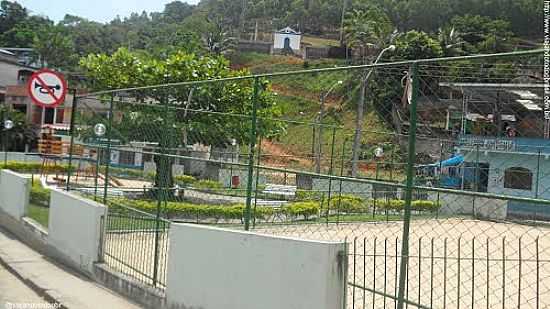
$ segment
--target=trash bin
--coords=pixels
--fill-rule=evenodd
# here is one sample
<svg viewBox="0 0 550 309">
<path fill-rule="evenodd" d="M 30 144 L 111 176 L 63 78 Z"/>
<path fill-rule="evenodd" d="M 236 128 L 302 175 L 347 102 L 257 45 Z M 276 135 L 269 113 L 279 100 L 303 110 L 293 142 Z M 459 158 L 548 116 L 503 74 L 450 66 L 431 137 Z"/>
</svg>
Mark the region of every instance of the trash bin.
<svg viewBox="0 0 550 309">
<path fill-rule="evenodd" d="M 240 180 L 239 176 L 232 176 L 232 188 L 238 188 L 240 184 Z"/>
</svg>

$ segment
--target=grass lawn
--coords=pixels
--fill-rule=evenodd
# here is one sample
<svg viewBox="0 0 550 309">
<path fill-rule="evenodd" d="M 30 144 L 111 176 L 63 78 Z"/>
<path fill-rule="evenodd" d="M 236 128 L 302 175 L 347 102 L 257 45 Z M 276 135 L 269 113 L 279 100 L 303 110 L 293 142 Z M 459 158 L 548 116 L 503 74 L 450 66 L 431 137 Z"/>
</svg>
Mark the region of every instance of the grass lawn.
<svg viewBox="0 0 550 309">
<path fill-rule="evenodd" d="M 49 216 L 49 209 L 50 208 L 37 205 L 31 203 L 28 207 L 28 216 L 43 226 L 43 227 L 48 228 Z"/>
</svg>

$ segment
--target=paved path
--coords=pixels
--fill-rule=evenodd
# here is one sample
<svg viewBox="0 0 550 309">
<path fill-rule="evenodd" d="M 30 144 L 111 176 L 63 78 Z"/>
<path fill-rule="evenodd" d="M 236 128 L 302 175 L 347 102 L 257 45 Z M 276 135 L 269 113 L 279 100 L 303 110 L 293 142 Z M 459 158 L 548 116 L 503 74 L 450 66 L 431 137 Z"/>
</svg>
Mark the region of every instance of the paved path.
<svg viewBox="0 0 550 309">
<path fill-rule="evenodd" d="M 30 288 L 21 281 L 21 280 L 11 273 L 4 267 L 0 263 L 0 309 L 2 309 L 10 307 L 10 304 L 19 303 L 43 303 L 46 301 Z"/>
<path fill-rule="evenodd" d="M 47 298 L 52 302 L 60 303 L 65 308 L 85 309 L 108 308 L 136 309 L 141 308 L 122 297 L 84 277 L 66 270 L 25 245 L 4 230 L 0 228 L 0 264 L 12 272 L 16 273 L 18 277 L 37 293 Z M 12 287 L 15 281 L 7 279 L 11 288 L 18 291 L 16 302 L 21 297 L 25 298 L 29 291 L 19 286 Z M 1 301 L 11 301 L 4 295 L 3 284 L 4 280 L 0 280 L 0 309 L 4 309 L 6 304 Z M 34 303 L 36 295 L 29 294 L 29 301 Z"/>
</svg>

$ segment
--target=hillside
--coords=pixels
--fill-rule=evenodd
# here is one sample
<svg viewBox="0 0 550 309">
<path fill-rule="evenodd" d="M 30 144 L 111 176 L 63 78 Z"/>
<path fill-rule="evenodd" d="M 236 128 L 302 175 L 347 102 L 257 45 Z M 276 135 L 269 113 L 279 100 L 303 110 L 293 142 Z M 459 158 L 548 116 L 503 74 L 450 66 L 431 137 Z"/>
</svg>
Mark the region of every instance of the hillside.
<svg viewBox="0 0 550 309">
<path fill-rule="evenodd" d="M 356 73 L 342 72 L 330 72 L 332 73 L 300 75 L 281 76 L 270 79 L 272 90 L 277 94 L 275 102 L 284 108 L 284 119 L 289 120 L 287 124 L 287 132 L 274 140 L 263 142 L 264 152 L 270 163 L 301 166 L 313 164 L 312 156 L 313 140 L 313 128 L 320 109 L 320 96 L 326 93 L 337 81 L 343 81 L 342 85 L 334 89 L 325 101 L 325 115 L 323 123 L 329 125 L 335 125 L 342 128 L 335 131 L 334 145 L 335 151 L 335 160 L 340 160 L 343 144 L 347 140 L 345 156 L 349 158 L 355 120 L 355 101 L 352 94 L 356 91 L 353 83 Z M 231 58 L 232 66 L 236 68 L 247 68 L 254 73 L 293 71 L 308 68 L 315 68 L 328 67 L 345 64 L 339 60 L 319 60 L 306 63 L 299 58 L 288 56 L 269 55 L 253 53 L 242 53 Z M 366 144 L 378 144 L 387 142 L 391 140 L 390 135 L 380 134 L 382 132 L 388 132 L 388 128 L 375 112 L 371 111 L 366 116 L 364 129 L 363 140 Z M 333 130 L 331 126 L 323 130 L 323 165 L 329 165 Z"/>
</svg>

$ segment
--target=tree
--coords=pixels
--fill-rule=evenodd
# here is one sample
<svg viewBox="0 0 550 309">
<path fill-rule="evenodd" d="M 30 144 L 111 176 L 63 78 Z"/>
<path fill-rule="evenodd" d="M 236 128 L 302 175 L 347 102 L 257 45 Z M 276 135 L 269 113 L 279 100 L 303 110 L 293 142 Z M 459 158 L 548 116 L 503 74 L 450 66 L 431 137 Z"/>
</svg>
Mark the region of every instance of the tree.
<svg viewBox="0 0 550 309">
<path fill-rule="evenodd" d="M 6 1 L 5 0 L 0 2 L 0 34 L 4 33 L 15 27 L 19 23 L 23 22 L 28 16 L 27 10 L 18 3 L 14 2 Z"/>
<path fill-rule="evenodd" d="M 161 149 L 170 149 L 195 143 L 218 146 L 229 145 L 234 138 L 239 144 L 245 144 L 250 142 L 248 133 L 251 122 L 233 115 L 249 115 L 252 108 L 251 100 L 253 89 L 251 80 L 245 80 L 240 82 L 214 83 L 182 87 L 166 87 L 127 93 L 131 102 L 117 105 L 118 116 L 115 125 L 118 135 L 114 137 L 127 142 L 138 141 L 158 142 Z M 178 52 L 170 55 L 165 59 L 157 59 L 130 52 L 122 47 L 111 56 L 105 55 L 91 55 L 81 60 L 81 66 L 85 69 L 94 89 L 112 89 L 188 81 L 215 79 L 246 75 L 248 71 L 230 71 L 226 59 L 215 56 L 199 56 Z M 281 115 L 281 109 L 273 103 L 273 98 L 266 81 L 262 81 L 263 90 L 258 98 L 259 116 L 276 117 Z M 157 170 L 156 187 L 172 187 L 171 169 L 173 161 L 165 156 L 155 156 Z M 259 127 L 262 134 L 269 136 L 283 129 L 280 125 L 264 119 Z M 140 104 L 140 102 L 150 102 L 150 104 Z"/>
<path fill-rule="evenodd" d="M 501 52 L 509 50 L 513 34 L 510 30 L 510 23 L 503 20 L 492 20 L 491 18 L 478 15 L 468 15 L 454 17 L 449 24 L 460 33 L 462 38 L 465 42 L 464 47 L 470 53 L 497 52 Z"/>
<path fill-rule="evenodd" d="M 391 42 L 394 36 L 393 27 L 388 17 L 383 12 L 376 8 L 371 8 L 366 11 L 354 11 L 350 13 L 345 23 L 346 40 L 350 46 L 357 46 L 362 48 L 373 47 L 378 52 L 383 53 L 385 46 Z M 361 145 L 362 131 L 364 118 L 365 102 L 365 98 L 368 80 L 372 73 L 372 70 L 366 70 L 360 80 L 360 89 L 357 107 L 357 111 L 354 138 L 352 149 L 352 176 L 357 177 L 359 153 Z M 375 61 L 379 60 L 382 55 L 380 53 Z"/>
<path fill-rule="evenodd" d="M 39 31 L 35 37 L 32 47 L 39 56 L 42 67 L 48 66 L 49 67 L 59 69 L 69 69 L 75 66 L 78 60 L 78 59 L 75 53 L 73 42 L 61 26 L 52 26 Z"/>
</svg>

